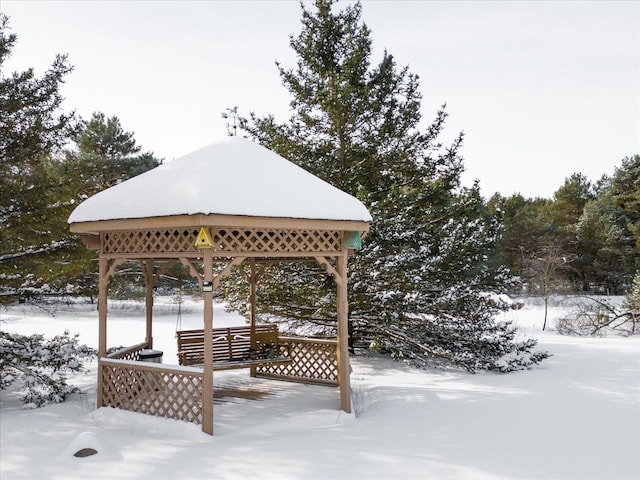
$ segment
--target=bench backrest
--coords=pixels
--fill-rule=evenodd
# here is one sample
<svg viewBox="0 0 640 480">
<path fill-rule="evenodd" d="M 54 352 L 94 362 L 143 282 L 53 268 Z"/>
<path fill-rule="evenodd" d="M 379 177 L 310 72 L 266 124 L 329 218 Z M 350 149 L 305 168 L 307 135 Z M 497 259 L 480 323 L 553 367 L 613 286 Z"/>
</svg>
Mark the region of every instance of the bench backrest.
<svg viewBox="0 0 640 480">
<path fill-rule="evenodd" d="M 239 327 L 215 328 L 212 335 L 213 361 L 223 361 L 242 360 L 248 358 L 252 346 L 250 326 L 241 326 Z M 186 330 L 177 331 L 179 364 L 184 365 L 200 364 L 204 362 L 204 329 Z M 266 345 L 271 344 L 277 348 L 278 342 L 278 330 L 276 325 L 259 325 L 255 327 L 253 348 L 258 351 Z"/>
</svg>

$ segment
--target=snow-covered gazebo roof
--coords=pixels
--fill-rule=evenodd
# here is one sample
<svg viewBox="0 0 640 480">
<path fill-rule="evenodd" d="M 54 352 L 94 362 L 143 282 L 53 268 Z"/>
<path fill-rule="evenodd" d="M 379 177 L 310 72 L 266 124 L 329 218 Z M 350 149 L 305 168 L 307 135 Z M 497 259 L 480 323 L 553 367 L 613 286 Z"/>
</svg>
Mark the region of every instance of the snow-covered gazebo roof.
<svg viewBox="0 0 640 480">
<path fill-rule="evenodd" d="M 371 222 L 371 217 L 366 207 L 354 197 L 336 188 L 266 148 L 244 138 L 230 137 L 225 140 L 207 146 L 98 193 L 80 204 L 67 220 L 71 224 L 111 220 L 175 216 L 180 215 L 231 215 L 236 216 Z"/>
</svg>

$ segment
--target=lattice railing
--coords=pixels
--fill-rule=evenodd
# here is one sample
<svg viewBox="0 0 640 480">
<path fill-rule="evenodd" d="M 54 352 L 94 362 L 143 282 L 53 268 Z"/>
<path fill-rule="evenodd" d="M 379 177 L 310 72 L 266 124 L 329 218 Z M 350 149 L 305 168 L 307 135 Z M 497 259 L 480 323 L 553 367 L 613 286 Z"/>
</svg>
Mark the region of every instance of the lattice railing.
<svg viewBox="0 0 640 480">
<path fill-rule="evenodd" d="M 202 371 L 183 367 L 173 368 L 163 365 L 141 362 L 102 358 L 99 366 L 102 370 L 102 386 L 103 396 L 101 405 L 156 416 L 202 424 Z"/>
<path fill-rule="evenodd" d="M 293 230 L 235 229 L 211 229 L 215 252 L 263 252 L 267 253 L 330 252 L 337 252 L 341 250 L 342 236 L 340 231 Z"/>
<path fill-rule="evenodd" d="M 139 361 L 140 357 L 139 355 L 141 350 L 148 348 L 148 342 L 143 342 L 136 345 L 129 347 L 125 347 L 109 354 L 106 358 L 113 359 L 126 360 Z"/>
<path fill-rule="evenodd" d="M 340 252 L 342 248 L 342 231 L 308 230 L 269 230 L 254 228 L 224 228 L 210 228 L 214 246 L 214 252 L 225 255 L 243 253 L 323 253 Z M 183 228 L 103 232 L 101 238 L 102 254 L 138 254 L 162 252 L 167 253 L 197 253 L 198 249 L 195 246 L 199 231 L 198 227 Z"/>
<path fill-rule="evenodd" d="M 275 378 L 333 385 L 338 385 L 337 344 L 337 340 L 327 340 L 304 338 L 280 337 L 281 345 L 288 349 L 291 362 L 283 365 L 260 366 L 256 370 L 256 376 Z"/>
<path fill-rule="evenodd" d="M 106 254 L 139 253 L 164 252 L 174 253 L 193 252 L 197 252 L 195 245 L 199 230 L 196 226 L 189 228 L 162 229 L 150 230 L 142 230 L 103 232 L 101 240 L 102 252 Z"/>
</svg>

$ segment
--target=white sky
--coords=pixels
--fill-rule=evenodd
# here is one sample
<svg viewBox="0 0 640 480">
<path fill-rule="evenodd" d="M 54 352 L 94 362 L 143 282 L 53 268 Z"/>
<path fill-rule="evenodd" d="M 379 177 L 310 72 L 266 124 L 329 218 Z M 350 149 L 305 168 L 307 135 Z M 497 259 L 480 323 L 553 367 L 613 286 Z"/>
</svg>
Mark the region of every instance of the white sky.
<svg viewBox="0 0 640 480">
<path fill-rule="evenodd" d="M 373 64 L 379 60 L 384 47 L 421 79 L 422 109 L 425 124 L 433 118 L 438 107 L 445 102 L 450 115 L 444 141 L 464 130 L 465 184 L 478 177 L 484 195 L 499 193 L 550 197 L 569 175 L 579 171 L 595 182 L 604 173 L 611 175 L 624 157 L 640 152 L 640 2 L 547 2 L 501 1 L 495 2 L 363 1 L 363 19 L 372 30 L 374 45 Z M 67 53 L 74 68 L 63 87 L 64 107 L 88 119 L 95 110 L 119 117 L 126 131 L 134 131 L 137 143 L 168 161 L 226 136 L 226 127 L 220 113 L 236 105 L 240 113 L 275 114 L 279 120 L 287 120 L 290 98 L 280 81 L 274 60 L 289 68 L 295 62 L 288 35 L 300 33 L 300 7 L 297 1 L 164 1 L 46 2 L 1 0 L 0 11 L 9 16 L 11 29 L 20 36 L 7 67 L 8 72 L 33 67 L 42 75 L 57 53 Z"/>
</svg>

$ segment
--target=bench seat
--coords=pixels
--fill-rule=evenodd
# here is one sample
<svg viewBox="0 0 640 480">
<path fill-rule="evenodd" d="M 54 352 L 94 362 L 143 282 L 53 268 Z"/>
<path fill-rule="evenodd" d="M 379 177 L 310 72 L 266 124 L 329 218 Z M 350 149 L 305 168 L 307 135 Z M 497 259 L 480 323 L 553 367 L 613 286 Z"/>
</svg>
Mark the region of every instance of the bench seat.
<svg viewBox="0 0 640 480">
<path fill-rule="evenodd" d="M 285 344 L 280 342 L 276 325 L 260 325 L 256 327 L 252 338 L 250 326 L 215 328 L 212 333 L 213 365 L 213 370 L 224 370 L 279 363 L 287 363 L 291 361 Z M 178 352 L 179 365 L 202 365 L 204 361 L 204 329 L 186 330 L 177 332 Z"/>
</svg>

